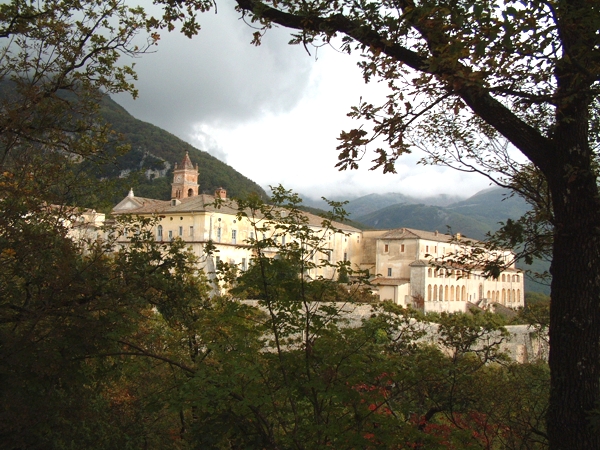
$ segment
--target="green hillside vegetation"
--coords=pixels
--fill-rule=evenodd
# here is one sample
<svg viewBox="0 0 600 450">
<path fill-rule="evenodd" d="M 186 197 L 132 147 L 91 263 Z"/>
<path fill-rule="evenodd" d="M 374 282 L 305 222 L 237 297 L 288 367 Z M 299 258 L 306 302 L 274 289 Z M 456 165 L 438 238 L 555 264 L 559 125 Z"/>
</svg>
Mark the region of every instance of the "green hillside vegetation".
<svg viewBox="0 0 600 450">
<path fill-rule="evenodd" d="M 174 164 L 181 161 L 185 152 L 189 152 L 190 158 L 194 164 L 199 164 L 199 182 L 201 192 L 212 194 L 217 187 L 226 188 L 229 197 L 243 198 L 254 192 L 266 199 L 266 193 L 259 185 L 208 153 L 197 149 L 168 132 L 151 124 L 138 120 L 110 98 L 106 96 L 101 105 L 101 116 L 119 136 L 108 148 L 107 157 L 101 161 L 87 161 L 81 169 L 96 178 L 114 180 L 113 187 L 116 191 L 110 199 L 113 203 L 119 200 L 126 194 L 129 187 L 133 187 L 136 196 L 164 199 L 170 199 L 172 173 Z M 163 171 L 165 176 L 148 179 L 144 173 L 147 169 Z M 118 148 L 123 145 L 130 145 L 130 150 L 123 153 Z M 116 181 L 125 171 L 129 171 L 128 175 Z M 116 158 L 111 160 L 111 156 Z"/>
</svg>

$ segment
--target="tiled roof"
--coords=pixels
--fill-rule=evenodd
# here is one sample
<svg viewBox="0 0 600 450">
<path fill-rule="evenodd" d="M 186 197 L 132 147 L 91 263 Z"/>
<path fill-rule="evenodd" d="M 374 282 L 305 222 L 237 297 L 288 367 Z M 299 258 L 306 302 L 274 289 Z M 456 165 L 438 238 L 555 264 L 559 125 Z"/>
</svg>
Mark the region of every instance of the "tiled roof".
<svg viewBox="0 0 600 450">
<path fill-rule="evenodd" d="M 391 286 L 399 285 L 403 284 L 410 283 L 410 279 L 408 278 L 393 278 L 379 277 L 372 280 L 371 283 L 375 285 L 379 285 L 384 286 L 386 285 Z"/>
<path fill-rule="evenodd" d="M 113 213 L 118 214 L 171 214 L 195 212 L 217 212 L 234 215 L 238 213 L 237 204 L 234 200 L 222 200 L 218 206 L 215 203 L 215 197 L 211 195 L 203 194 L 196 196 L 183 198 L 178 202 L 179 204 L 172 205 L 172 201 L 157 200 L 132 196 L 128 196 L 113 208 Z M 323 218 L 307 212 L 302 212 L 308 218 L 308 225 L 318 227 L 322 227 Z M 360 230 L 351 226 L 337 222 L 332 222 L 333 227 L 348 232 L 359 232 Z"/>
<path fill-rule="evenodd" d="M 416 260 L 409 264 L 409 266 L 414 267 L 419 267 L 428 266 L 430 262 L 422 260 L 418 259 L 420 260 Z"/>
<path fill-rule="evenodd" d="M 194 169 L 194 167 L 189 157 L 189 155 L 187 151 L 186 151 L 185 155 L 182 161 L 181 166 L 179 169 Z"/>
<path fill-rule="evenodd" d="M 303 211 L 302 213 L 306 216 L 308 220 L 308 224 L 311 226 L 316 226 L 321 227 L 324 220 L 327 220 L 322 217 Z M 362 231 L 358 229 L 349 225 L 334 221 L 331 221 L 332 226 L 343 231 L 350 232 L 359 232 Z"/>
<path fill-rule="evenodd" d="M 113 213 L 134 214 L 152 213 L 161 212 L 171 204 L 167 201 L 138 197 L 128 196 L 113 208 Z"/>
<path fill-rule="evenodd" d="M 408 228 L 399 228 L 390 230 L 381 235 L 379 239 L 422 239 L 440 242 L 450 242 L 456 237 L 449 234 L 445 234 L 437 232 L 432 232 Z M 472 239 L 467 239 L 471 242 L 478 242 Z"/>
</svg>

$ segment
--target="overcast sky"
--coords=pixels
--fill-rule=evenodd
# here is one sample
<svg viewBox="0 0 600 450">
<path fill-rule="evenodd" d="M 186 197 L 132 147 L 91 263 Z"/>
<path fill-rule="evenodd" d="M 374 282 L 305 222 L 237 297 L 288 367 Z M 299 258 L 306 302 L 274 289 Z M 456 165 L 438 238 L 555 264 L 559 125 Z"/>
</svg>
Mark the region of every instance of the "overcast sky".
<svg viewBox="0 0 600 450">
<path fill-rule="evenodd" d="M 466 197 L 490 185 L 484 177 L 470 176 L 448 169 L 417 165 L 419 153 L 401 158 L 396 166 L 398 174 L 384 174 L 380 171 L 369 171 L 370 163 L 365 161 L 359 170 L 340 172 L 335 168 L 337 139 L 341 130 L 356 127 L 358 123 L 345 117 L 351 106 L 358 104 L 360 97 L 373 99 L 386 93 L 382 85 L 365 85 L 355 59 L 330 47 L 322 48 L 309 55 L 303 47 L 288 45 L 289 32 L 284 29 L 274 29 L 267 33 L 260 47 L 250 45 L 253 30 L 239 19 L 233 8 L 232 0 L 219 1 L 218 14 L 210 13 L 201 16 L 202 31 L 191 40 L 178 33 L 163 32 L 154 53 L 145 55 L 135 61 L 138 80 L 139 99 L 133 100 L 124 94 L 112 97 L 137 118 L 163 128 L 200 149 L 207 151 L 264 187 L 281 184 L 285 187 L 314 198 L 364 195 L 370 193 L 399 192 L 416 197 L 444 193 Z M 199 181 L 202 186 L 202 167 Z"/>
</svg>

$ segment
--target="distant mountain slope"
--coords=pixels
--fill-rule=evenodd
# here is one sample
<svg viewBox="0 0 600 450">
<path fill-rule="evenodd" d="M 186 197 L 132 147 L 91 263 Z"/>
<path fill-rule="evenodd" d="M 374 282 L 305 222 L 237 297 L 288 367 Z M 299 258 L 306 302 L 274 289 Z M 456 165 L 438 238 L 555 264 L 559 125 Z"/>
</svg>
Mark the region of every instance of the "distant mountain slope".
<svg viewBox="0 0 600 450">
<path fill-rule="evenodd" d="M 457 201 L 457 197 L 452 197 L 445 195 L 434 196 L 420 199 L 399 193 L 387 193 L 385 194 L 372 194 L 349 201 L 345 208 L 352 218 L 357 220 L 359 218 L 393 205 L 404 204 L 420 204 L 436 206 L 443 206 Z"/>
<path fill-rule="evenodd" d="M 341 201 L 348 201 L 344 208 L 350 215 L 353 220 L 393 205 L 402 204 L 421 204 L 437 206 L 445 206 L 459 201 L 461 199 L 456 196 L 451 196 L 444 194 L 422 198 L 413 197 L 400 193 L 375 193 L 359 197 L 349 199 L 345 198 L 332 198 L 332 200 Z M 327 204 L 322 200 L 315 200 L 304 197 L 303 200 L 306 205 L 322 209 L 327 209 Z"/>
<path fill-rule="evenodd" d="M 199 164 L 199 182 L 201 192 L 212 193 L 217 187 L 224 187 L 232 197 L 243 197 L 253 192 L 266 197 L 264 190 L 257 184 L 231 167 L 206 152 L 199 150 L 168 132 L 151 124 L 138 120 L 107 96 L 102 104 L 101 115 L 117 133 L 121 133 L 125 139 L 124 143 L 131 144 L 131 151 L 117 158 L 116 162 L 95 169 L 98 176 L 105 177 L 121 176 L 124 172 L 150 169 L 161 171 L 157 180 L 149 180 L 144 177 L 137 177 L 136 195 L 168 199 L 170 195 L 171 176 L 174 163 L 181 161 L 187 150 L 192 161 Z"/>
<path fill-rule="evenodd" d="M 450 226 L 452 233 L 459 232 L 467 237 L 482 240 L 490 229 L 489 224 L 481 222 L 476 219 L 454 212 L 442 207 L 419 204 L 401 204 L 397 205 L 393 205 L 370 214 L 358 217 L 355 220 L 371 227 L 378 229 L 383 229 L 404 227 L 413 228 L 429 231 L 438 231 L 445 234 Z"/>
<path fill-rule="evenodd" d="M 428 231 L 445 231 L 448 225 L 455 232 L 459 232 L 472 238 L 483 239 L 487 232 L 494 231 L 500 227 L 499 222 L 504 222 L 508 218 L 516 219 L 524 214 L 528 209 L 527 203 L 521 198 L 517 196 L 510 196 L 510 191 L 500 188 L 491 188 L 477 193 L 468 199 L 450 204 L 446 207 L 425 205 L 421 202 L 417 204 L 410 204 L 406 202 L 385 207 L 364 215 L 352 216 L 354 220 L 376 228 L 414 227 Z M 357 200 L 373 198 L 371 196 L 367 196 Z M 347 205 L 356 204 L 354 200 Z M 372 201 L 373 206 L 378 202 Z M 403 194 L 397 194 L 399 198 Z"/>
<path fill-rule="evenodd" d="M 489 224 L 493 225 L 493 229 L 497 229 L 497 222 L 505 222 L 507 218 L 515 219 L 521 217 L 524 213 L 530 209 L 528 204 L 520 197 L 516 195 L 511 196 L 511 191 L 497 187 L 493 187 L 479 192 L 465 200 L 450 204 L 445 208 L 463 215 L 471 217 Z"/>
<path fill-rule="evenodd" d="M 299 209 L 323 218 L 329 218 L 329 210 L 326 210 L 309 206 L 301 205 L 300 204 Z M 358 229 L 363 230 L 371 228 L 367 226 L 362 222 L 358 222 L 348 219 L 340 221 L 343 223 L 351 226 Z"/>
</svg>

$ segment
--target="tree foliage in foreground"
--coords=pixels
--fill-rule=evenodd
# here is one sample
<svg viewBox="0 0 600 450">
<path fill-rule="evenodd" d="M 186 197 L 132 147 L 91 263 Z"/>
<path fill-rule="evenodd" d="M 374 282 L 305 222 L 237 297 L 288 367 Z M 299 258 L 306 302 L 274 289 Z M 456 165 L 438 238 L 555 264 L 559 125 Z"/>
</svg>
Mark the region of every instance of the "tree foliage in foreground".
<svg viewBox="0 0 600 450">
<path fill-rule="evenodd" d="M 350 322 L 341 309 L 355 309 L 354 299 L 367 295 L 357 274 L 344 265 L 349 283 L 313 275 L 328 259 L 314 262 L 313 250 L 321 247 L 323 235 L 313 233 L 284 190 L 276 194 L 288 210 L 258 202 L 240 212 L 268 231 L 277 222 L 276 234 L 253 242 L 257 254 L 251 270 L 232 276 L 235 268 L 222 265 L 219 277 L 240 295 L 245 293 L 259 299 L 257 309 L 228 296 L 210 298 L 211 283 L 194 269 L 196 261 L 182 242 L 156 243 L 150 222 L 125 219 L 107 229 L 107 240 L 74 241 L 55 209 L 43 214 L 5 214 L 0 222 L 0 253 L 4 269 L 0 274 L 0 326 L 1 426 L 2 448 L 242 448 L 457 448 L 546 448 L 544 423 L 548 394 L 548 369 L 544 363 L 517 365 L 508 361 L 497 348 L 507 335 L 494 315 L 440 315 L 437 340 L 425 333 L 432 327 L 418 313 L 390 304 L 376 304 L 369 319 Z M 265 255 L 277 246 L 283 257 L 274 260 Z M 116 238 L 127 235 L 130 244 L 115 247 Z M 14 200 L 5 199 L 1 207 L 8 213 Z M 270 224 L 263 212 L 278 219 Z"/>
<path fill-rule="evenodd" d="M 600 200 L 598 180 L 600 49 L 600 5 L 596 1 L 576 0 L 423 0 L 354 1 L 236 0 L 236 9 L 258 29 L 253 37 L 256 45 L 268 29 L 276 24 L 292 29 L 292 43 L 318 46 L 341 42 L 342 50 L 361 54 L 360 67 L 366 81 L 381 80 L 389 87 L 387 98 L 379 105 L 362 100 L 349 114 L 366 123 L 340 134 L 338 167 L 354 169 L 362 162 L 368 148 L 374 147 L 375 156 L 372 166 L 391 173 L 398 158 L 418 147 L 426 152 L 425 163 L 441 164 L 480 174 L 523 195 L 535 208 L 533 212 L 504 230 L 504 237 L 523 246 L 529 256 L 551 255 L 552 295 L 550 322 L 552 388 L 547 427 L 553 449 L 600 449 L 600 435 L 588 426 L 600 404 L 600 310 L 598 306 L 600 251 Z M 197 31 L 196 17 L 170 2 L 157 1 L 166 5 L 167 17 L 184 21 L 188 34 Z M 214 6 L 212 1 L 190 0 L 183 4 L 189 8 Z M 522 159 L 511 157 L 518 151 Z"/>
<path fill-rule="evenodd" d="M 333 280 L 323 278 L 309 283 L 304 275 L 323 261 L 305 258 L 307 250 L 319 250 L 319 238 L 313 236 L 286 193 L 280 191 L 278 202 L 292 206 L 287 216 L 272 210 L 288 239 L 255 241 L 258 268 L 283 263 L 289 268 L 280 279 L 264 277 L 270 270 L 259 270 L 261 276 L 238 280 L 239 289 L 254 288 L 262 308 L 253 308 L 227 297 L 209 298 L 210 285 L 196 269 L 196 261 L 181 241 L 155 243 L 151 222 L 122 220 L 107 228 L 104 239 L 78 239 L 72 233 L 81 212 L 68 205 L 80 198 L 82 179 L 70 168 L 81 157 L 102 157 L 111 133 L 93 117 L 99 88 L 109 91 L 130 90 L 130 69 L 117 67 L 119 52 L 138 53 L 133 37 L 147 23 L 141 10 L 119 1 L 99 2 L 51 0 L 33 3 L 16 0 L 0 5 L 1 75 L 10 83 L 0 111 L 0 365 L 0 447 L 9 449 L 268 448 L 374 447 L 389 448 L 543 448 L 545 441 L 544 422 L 548 390 L 546 365 L 511 365 L 496 350 L 496 341 L 503 339 L 503 332 L 489 316 L 448 316 L 440 326 L 442 347 L 418 341 L 424 325 L 416 314 L 386 304 L 377 309 L 375 317 L 357 326 L 348 326 L 338 307 L 313 299 L 347 299 Z M 269 247 L 281 246 L 281 260 L 265 259 Z M 250 199 L 242 212 L 266 207 Z M 119 235 L 129 238 L 129 245 L 115 245 Z M 490 340 L 474 346 L 474 334 Z M 222 279 L 236 282 L 229 269 Z M 173 15 L 180 3 L 169 4 Z M 349 282 L 355 275 L 346 267 Z"/>
<path fill-rule="evenodd" d="M 345 298 L 325 295 L 339 292 L 335 277 L 325 278 L 316 274 L 330 263 L 324 258 L 316 263 L 314 255 L 324 249 L 326 235 L 312 231 L 297 206 L 297 198 L 278 188 L 272 205 L 255 200 L 241 206 L 240 215 L 253 221 L 258 239 L 252 241 L 256 255 L 249 270 L 237 277 L 231 275 L 235 268 L 221 264 L 221 279 L 232 283 L 230 292 L 258 299 L 259 310 L 239 317 L 235 327 L 218 327 L 226 344 L 215 341 L 207 345 L 206 358 L 190 382 L 191 395 L 186 406 L 193 412 L 186 441 L 197 443 L 204 448 L 429 448 L 546 448 L 544 423 L 547 403 L 548 376 L 546 364 L 517 365 L 509 363 L 497 349 L 507 335 L 493 315 L 441 315 L 434 346 L 423 340 L 430 327 L 418 313 L 389 304 L 374 306 L 372 317 L 360 323 L 351 323 L 344 311 L 357 307 L 353 300 L 362 290 L 360 275 L 347 268 L 351 283 L 344 283 Z M 274 259 L 267 256 L 276 247 L 281 257 Z M 331 221 L 324 220 L 325 228 L 332 227 Z"/>
</svg>

